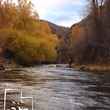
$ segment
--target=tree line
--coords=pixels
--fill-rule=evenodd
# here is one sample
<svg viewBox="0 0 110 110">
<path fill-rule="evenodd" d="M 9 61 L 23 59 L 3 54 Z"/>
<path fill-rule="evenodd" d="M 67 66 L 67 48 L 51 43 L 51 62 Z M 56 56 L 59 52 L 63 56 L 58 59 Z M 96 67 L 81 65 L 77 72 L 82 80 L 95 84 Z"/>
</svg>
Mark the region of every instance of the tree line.
<svg viewBox="0 0 110 110">
<path fill-rule="evenodd" d="M 63 61 L 70 64 L 71 65 L 72 63 L 79 64 L 110 64 L 110 0 L 89 0 L 89 8 L 87 9 L 88 13 L 87 17 L 85 17 L 82 21 L 78 23 L 73 25 L 68 33 L 66 40 L 63 40 L 63 45 L 60 46 L 61 51 L 59 52 L 62 57 L 63 54 Z"/>
</svg>

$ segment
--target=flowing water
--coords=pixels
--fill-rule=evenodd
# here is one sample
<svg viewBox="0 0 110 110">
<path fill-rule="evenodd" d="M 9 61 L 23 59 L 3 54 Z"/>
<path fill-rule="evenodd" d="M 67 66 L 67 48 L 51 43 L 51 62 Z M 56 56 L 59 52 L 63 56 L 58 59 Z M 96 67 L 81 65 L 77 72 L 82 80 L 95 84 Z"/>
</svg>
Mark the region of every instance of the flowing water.
<svg viewBox="0 0 110 110">
<path fill-rule="evenodd" d="M 78 71 L 74 69 L 68 68 L 64 65 L 57 65 L 59 66 L 53 65 L 41 65 L 43 66 L 39 66 L 27 68 L 15 68 L 11 70 L 0 72 L 0 110 L 3 110 L 4 104 L 4 93 L 5 89 L 17 89 L 12 91 L 7 91 L 6 102 L 6 106 L 12 105 L 10 104 L 13 103 L 12 99 L 13 97 L 16 101 L 16 97 L 20 97 L 19 94 L 19 90 L 23 92 L 22 93 L 23 97 L 33 97 L 33 110 L 110 110 L 110 73 L 100 73 L 84 72 Z M 23 103 L 27 102 L 26 103 L 29 108 L 30 105 L 30 108 L 26 109 L 15 109 L 18 110 L 32 110 L 31 107 L 31 99 L 26 99 L 29 101 L 24 101 Z M 7 110 L 14 110 L 14 109 L 6 107 Z"/>
</svg>

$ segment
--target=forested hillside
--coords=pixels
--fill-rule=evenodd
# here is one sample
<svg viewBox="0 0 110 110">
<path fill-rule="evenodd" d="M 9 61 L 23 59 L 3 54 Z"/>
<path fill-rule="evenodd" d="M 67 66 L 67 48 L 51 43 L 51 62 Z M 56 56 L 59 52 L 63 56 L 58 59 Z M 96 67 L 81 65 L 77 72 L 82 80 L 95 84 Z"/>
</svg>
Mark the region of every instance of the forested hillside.
<svg viewBox="0 0 110 110">
<path fill-rule="evenodd" d="M 78 64 L 110 64 L 110 12 L 110 0 L 91 0 L 90 2 L 89 0 L 90 8 L 87 10 L 90 10 L 88 16 L 84 18 L 81 22 L 78 23 L 73 25 L 70 30 L 69 33 L 67 41 L 62 44 L 64 44 L 63 49 L 64 51 L 60 52 L 63 54 L 61 55 L 65 55 L 65 58 L 67 62 L 72 63 L 72 62 Z"/>
</svg>

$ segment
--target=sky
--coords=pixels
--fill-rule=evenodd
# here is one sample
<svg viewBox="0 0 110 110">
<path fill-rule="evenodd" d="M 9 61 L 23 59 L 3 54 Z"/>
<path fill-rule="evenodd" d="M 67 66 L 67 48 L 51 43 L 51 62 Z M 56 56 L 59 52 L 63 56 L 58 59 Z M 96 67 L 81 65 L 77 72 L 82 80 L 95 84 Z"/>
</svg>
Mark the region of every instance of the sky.
<svg viewBox="0 0 110 110">
<path fill-rule="evenodd" d="M 59 25 L 65 26 L 69 26 L 73 25 L 73 24 L 78 22 L 84 17 L 84 13 L 83 13 L 85 9 L 86 5 L 86 4 L 85 0 L 32 0 L 32 2 L 34 5 L 34 7 L 37 11 L 39 15 L 40 19 L 48 20 L 49 21 Z"/>
</svg>

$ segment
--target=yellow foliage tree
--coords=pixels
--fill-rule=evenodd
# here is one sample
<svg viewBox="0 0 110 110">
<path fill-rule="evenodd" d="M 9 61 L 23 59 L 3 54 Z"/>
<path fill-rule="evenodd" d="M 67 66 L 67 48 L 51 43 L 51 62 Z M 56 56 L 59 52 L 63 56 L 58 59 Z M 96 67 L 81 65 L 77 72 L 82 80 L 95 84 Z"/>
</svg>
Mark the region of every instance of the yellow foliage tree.
<svg viewBox="0 0 110 110">
<path fill-rule="evenodd" d="M 58 41 L 56 35 L 52 34 L 51 30 L 48 25 L 48 23 L 46 23 L 37 19 L 36 18 L 33 12 L 32 8 L 32 4 L 26 0 L 18 0 L 18 4 L 14 4 L 13 2 L 1 1 L 0 4 L 0 11 L 1 9 L 0 18 L 0 41 L 1 45 L 0 45 L 4 50 L 4 51 L 6 55 L 7 51 L 12 54 L 12 58 L 17 62 L 21 64 L 25 64 L 29 65 L 37 63 L 48 62 L 52 62 L 56 60 L 57 54 L 56 47 L 58 43 Z"/>
</svg>

